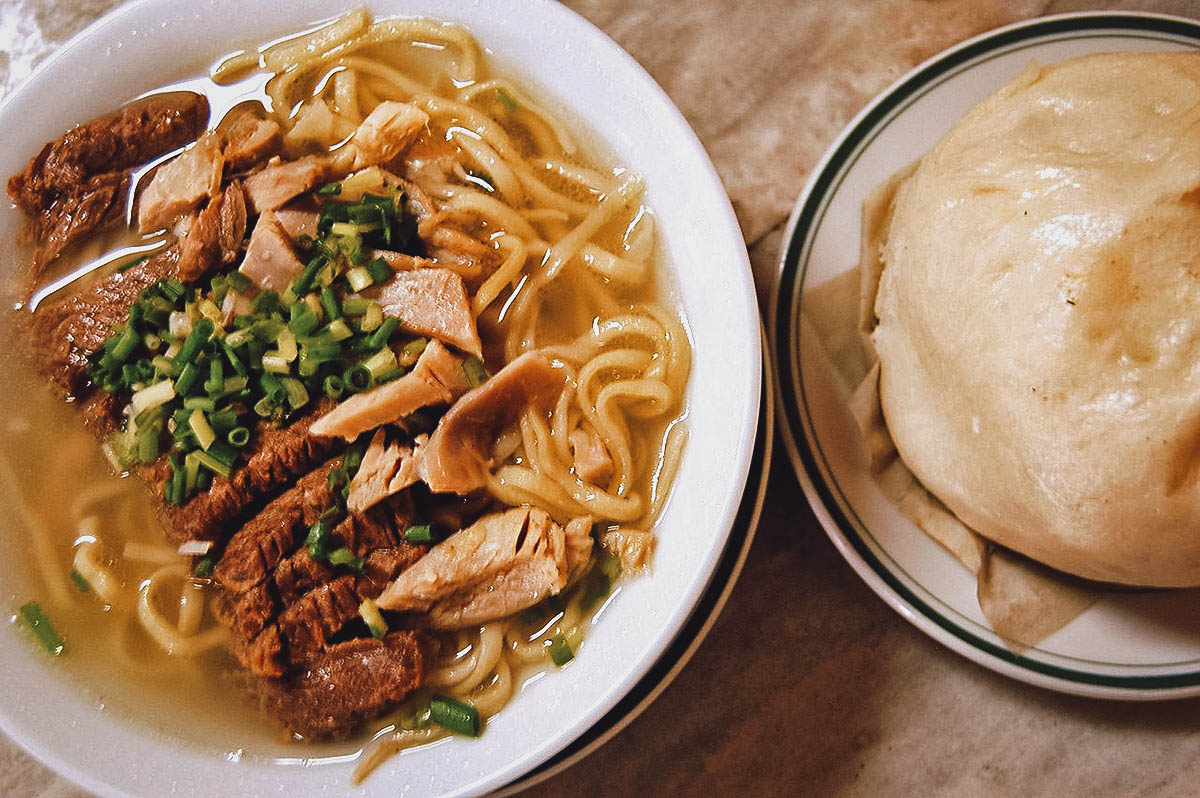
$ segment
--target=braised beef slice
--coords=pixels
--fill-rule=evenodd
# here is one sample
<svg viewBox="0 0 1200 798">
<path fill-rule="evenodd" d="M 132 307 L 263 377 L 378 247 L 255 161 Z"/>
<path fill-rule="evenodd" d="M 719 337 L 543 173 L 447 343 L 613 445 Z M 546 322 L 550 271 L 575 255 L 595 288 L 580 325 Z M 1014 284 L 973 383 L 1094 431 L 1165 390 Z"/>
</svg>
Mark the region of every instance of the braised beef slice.
<svg viewBox="0 0 1200 798">
<path fill-rule="evenodd" d="M 214 604 L 214 609 L 219 621 L 228 629 L 238 648 L 244 648 L 264 631 L 278 612 L 279 608 L 267 585 L 261 584 L 241 593 L 221 592 Z"/>
<path fill-rule="evenodd" d="M 30 218 L 18 236 L 18 242 L 23 244 L 34 243 L 39 244 L 34 253 L 32 270 L 28 280 L 31 285 L 40 277 L 42 267 L 56 258 L 67 246 L 93 233 L 115 226 L 125 218 L 125 208 L 129 187 L 129 172 L 109 172 L 92 176 L 70 193 L 62 196 L 53 204 Z"/>
<path fill-rule="evenodd" d="M 390 633 L 382 640 L 362 638 L 336 644 L 305 667 L 282 679 L 262 679 L 257 682 L 257 692 L 263 708 L 280 719 L 290 731 L 307 738 L 323 738 L 343 736 L 361 723 L 377 716 L 386 708 L 403 699 L 423 681 L 425 667 L 424 658 L 419 639 L 414 633 L 404 631 Z"/>
<path fill-rule="evenodd" d="M 171 248 L 123 272 L 117 272 L 98 280 L 89 287 L 51 305 L 40 305 L 31 317 L 30 346 L 34 366 L 61 397 L 81 396 L 87 388 L 87 355 L 102 347 L 115 325 L 127 320 L 129 308 L 142 290 L 160 280 L 176 276 L 178 252 Z"/>
<path fill-rule="evenodd" d="M 302 547 L 290 556 L 281 560 L 275 570 L 273 578 L 280 600 L 285 604 L 293 603 L 306 593 L 334 578 L 335 572 L 329 565 L 311 558 L 306 547 Z"/>
<path fill-rule="evenodd" d="M 204 129 L 208 120 L 209 105 L 205 97 L 188 91 L 155 96 L 129 106 L 113 114 L 93 120 L 68 131 L 55 141 L 48 142 L 28 163 L 23 171 L 10 177 L 7 186 L 8 195 L 30 216 L 38 216 L 61 196 L 73 194 L 94 175 L 122 171 L 141 164 L 193 141 Z"/>
<path fill-rule="evenodd" d="M 427 552 L 427 547 L 404 543 L 397 546 L 378 549 L 366 555 L 363 570 L 359 577 L 356 590 L 361 598 L 376 598 L 392 580 L 422 557 Z"/>
<path fill-rule="evenodd" d="M 308 528 L 334 500 L 328 486 L 328 474 L 338 461 L 331 460 L 303 477 L 290 488 L 267 504 L 258 514 L 233 535 L 214 571 L 214 578 L 227 590 L 235 593 L 242 592 L 266 581 L 282 560 L 301 543 Z"/>
<path fill-rule="evenodd" d="M 331 639 L 350 621 L 358 617 L 358 610 L 361 602 L 355 589 L 356 577 L 347 573 L 309 592 L 281 612 L 278 618 L 278 626 L 287 646 L 287 654 L 290 661 L 297 664 L 306 662 L 324 650 Z"/>
<path fill-rule="evenodd" d="M 170 464 L 164 457 L 152 465 L 135 469 L 159 500 L 158 515 L 171 543 L 180 544 L 189 540 L 222 541 L 234 524 L 245 513 L 295 481 L 299 475 L 308 473 L 316 464 L 328 458 L 340 448 L 337 444 L 308 435 L 308 427 L 333 404 L 331 400 L 323 399 L 313 410 L 286 426 L 274 427 L 262 422 L 256 427 L 252 440 L 253 451 L 246 460 L 238 463 L 230 477 L 215 477 L 210 489 L 196 494 L 180 507 L 165 502 L 166 481 L 170 471 Z"/>
</svg>

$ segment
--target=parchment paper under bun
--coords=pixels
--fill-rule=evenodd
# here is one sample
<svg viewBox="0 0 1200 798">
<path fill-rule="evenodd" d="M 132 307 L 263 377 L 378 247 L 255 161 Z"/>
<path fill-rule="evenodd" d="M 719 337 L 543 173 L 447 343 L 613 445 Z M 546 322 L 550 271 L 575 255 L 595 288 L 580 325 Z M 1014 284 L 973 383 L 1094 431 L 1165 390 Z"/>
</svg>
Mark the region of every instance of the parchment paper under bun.
<svg viewBox="0 0 1200 798">
<path fill-rule="evenodd" d="M 1034 64 L 958 122 L 898 187 L 883 247 L 872 340 L 881 365 L 878 389 L 884 416 L 902 460 L 929 491 L 977 533 L 1052 567 L 1091 579 L 1129 584 L 1178 587 L 1200 585 L 1200 53 L 1098 54 L 1043 67 Z"/>
</svg>

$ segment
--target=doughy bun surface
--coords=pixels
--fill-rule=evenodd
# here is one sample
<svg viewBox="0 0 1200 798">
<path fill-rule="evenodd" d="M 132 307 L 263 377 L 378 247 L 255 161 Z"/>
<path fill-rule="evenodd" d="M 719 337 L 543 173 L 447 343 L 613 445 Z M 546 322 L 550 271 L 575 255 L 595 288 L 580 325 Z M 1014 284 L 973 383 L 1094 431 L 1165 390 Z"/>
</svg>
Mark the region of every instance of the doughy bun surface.
<svg viewBox="0 0 1200 798">
<path fill-rule="evenodd" d="M 1093 579 L 1139 585 L 1200 586 L 1200 54 L 1095 54 L 1046 67 L 1031 66 L 996 94 L 975 107 L 936 145 L 899 189 L 883 253 L 873 338 L 881 363 L 880 392 L 885 418 L 903 460 L 927 489 L 981 535 L 1058 569 Z"/>
</svg>

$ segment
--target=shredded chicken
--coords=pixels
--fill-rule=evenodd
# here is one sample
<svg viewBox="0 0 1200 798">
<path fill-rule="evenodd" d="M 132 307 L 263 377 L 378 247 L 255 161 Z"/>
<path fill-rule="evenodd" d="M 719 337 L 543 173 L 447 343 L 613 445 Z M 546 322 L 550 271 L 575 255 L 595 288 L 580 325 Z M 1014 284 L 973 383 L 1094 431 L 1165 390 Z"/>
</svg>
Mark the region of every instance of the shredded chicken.
<svg viewBox="0 0 1200 798">
<path fill-rule="evenodd" d="M 157 169 L 140 197 L 138 205 L 138 226 L 143 232 L 167 227 L 197 207 L 204 199 L 215 196 L 220 188 L 224 162 L 221 139 L 218 133 L 210 131 L 200 137 L 196 144 Z"/>
<path fill-rule="evenodd" d="M 544 510 L 522 506 L 485 517 L 441 542 L 396 578 L 375 602 L 383 609 L 423 613 L 425 621 L 432 627 L 452 629 L 476 625 L 521 611 L 562 590 L 584 570 L 591 552 L 590 518 L 576 518 L 564 528 L 553 522 Z"/>
<path fill-rule="evenodd" d="M 614 528 L 603 533 L 600 538 L 601 546 L 617 558 L 624 572 L 634 572 L 644 569 L 649 563 L 655 547 L 655 538 L 652 532 Z"/>
<path fill-rule="evenodd" d="M 614 472 L 612 460 L 601 438 L 591 425 L 585 422 L 569 434 L 568 439 L 573 452 L 573 462 L 575 473 L 584 481 L 595 485 L 606 486 Z"/>
<path fill-rule="evenodd" d="M 396 272 L 379 290 L 378 298 L 383 314 L 398 317 L 407 331 L 436 338 L 459 349 L 477 356 L 482 356 L 482 346 L 466 290 L 461 277 L 446 268 L 431 268 Z"/>
<path fill-rule="evenodd" d="M 397 441 L 387 444 L 385 430 L 379 429 L 375 433 L 351 482 L 346 502 L 348 510 L 353 513 L 361 513 L 384 499 L 396 494 L 420 480 L 417 464 L 428 435 L 417 435 L 412 446 L 403 445 Z"/>
<path fill-rule="evenodd" d="M 226 144 L 224 151 L 227 172 L 234 173 L 247 169 L 278 153 L 281 143 L 281 128 L 274 120 L 260 118 L 251 113 L 242 113 L 226 129 Z"/>
<path fill-rule="evenodd" d="M 257 213 L 278 209 L 299 195 L 312 189 L 323 179 L 326 173 L 326 165 L 317 159 L 311 157 L 293 161 L 271 163 L 260 171 L 247 177 L 244 182 L 250 207 Z"/>
<path fill-rule="evenodd" d="M 359 169 L 367 166 L 387 163 L 401 154 L 425 127 L 429 120 L 428 114 L 411 104 L 392 101 L 386 101 L 381 103 L 364 119 L 355 132 L 350 145 L 355 151 L 354 169 Z"/>
<path fill-rule="evenodd" d="M 296 255 L 288 238 L 272 211 L 262 213 L 252 232 L 245 256 L 238 270 L 248 277 L 261 289 L 283 292 L 303 270 L 304 264 Z"/>
<path fill-rule="evenodd" d="M 565 370 L 556 367 L 540 352 L 532 351 L 522 355 L 507 365 L 485 383 L 459 399 L 441 420 L 426 446 L 419 464 L 423 479 L 432 491 L 465 494 L 485 486 L 492 444 L 499 432 L 514 425 L 528 408 L 549 409 L 561 393 L 567 379 Z"/>
<path fill-rule="evenodd" d="M 180 238 L 178 271 L 180 279 L 186 282 L 195 281 L 219 264 L 230 264 L 237 258 L 246 230 L 247 220 L 244 194 L 240 183 L 236 180 L 214 196 L 205 209 L 197 214 L 193 214 L 186 233 Z"/>
<path fill-rule="evenodd" d="M 395 380 L 344 400 L 335 408 L 313 424 L 309 431 L 315 436 L 340 437 L 351 442 L 361 433 L 388 423 L 403 423 L 404 417 L 423 407 L 453 402 L 465 392 L 468 387 L 461 360 L 435 341 L 431 341 L 422 353 L 411 372 Z"/>
</svg>

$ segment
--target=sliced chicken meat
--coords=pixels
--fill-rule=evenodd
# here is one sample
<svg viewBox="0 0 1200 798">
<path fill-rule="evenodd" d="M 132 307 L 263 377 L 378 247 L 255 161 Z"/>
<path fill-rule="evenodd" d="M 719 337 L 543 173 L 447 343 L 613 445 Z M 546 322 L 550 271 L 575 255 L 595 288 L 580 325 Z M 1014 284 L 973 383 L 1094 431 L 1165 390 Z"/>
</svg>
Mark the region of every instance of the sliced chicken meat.
<svg viewBox="0 0 1200 798">
<path fill-rule="evenodd" d="M 591 425 L 585 422 L 569 434 L 568 438 L 573 454 L 573 463 L 576 475 L 582 480 L 594 485 L 607 486 L 613 472 L 613 462 L 601 438 Z"/>
<path fill-rule="evenodd" d="M 195 281 L 219 264 L 230 264 L 236 259 L 246 232 L 247 221 L 245 199 L 240 182 L 234 181 L 223 192 L 219 192 L 200 213 L 196 214 L 186 234 L 180 239 L 179 278 L 185 282 Z"/>
<path fill-rule="evenodd" d="M 309 157 L 298 160 L 270 164 L 260 171 L 245 178 L 245 187 L 250 206 L 255 213 L 262 213 L 278 209 L 296 197 L 312 189 L 325 177 L 326 167 L 324 163 L 315 158 Z"/>
<path fill-rule="evenodd" d="M 600 537 L 602 547 L 618 559 L 624 572 L 634 572 L 644 569 L 649 563 L 652 557 L 655 545 L 655 538 L 652 532 L 637 530 L 629 530 L 614 528 L 603 533 Z"/>
<path fill-rule="evenodd" d="M 226 144 L 224 151 L 227 170 L 232 173 L 242 171 L 256 165 L 279 152 L 282 143 L 281 128 L 274 120 L 261 118 L 249 112 L 240 115 L 230 124 L 225 132 Z"/>
<path fill-rule="evenodd" d="M 261 289 L 282 292 L 303 272 L 304 264 L 295 254 L 290 240 L 271 210 L 262 214 L 252 232 L 245 256 L 239 270 Z"/>
<path fill-rule="evenodd" d="M 387 444 L 385 431 L 379 428 L 374 435 L 350 484 L 346 502 L 348 510 L 353 513 L 361 513 L 384 499 L 396 494 L 420 480 L 418 465 L 422 447 L 427 440 L 427 435 L 418 435 L 411 446 L 395 441 Z"/>
<path fill-rule="evenodd" d="M 420 612 L 431 627 L 453 629 L 477 625 L 521 611 L 562 590 L 584 570 L 591 552 L 590 518 L 575 518 L 565 528 L 553 522 L 545 510 L 523 506 L 485 517 L 441 542 L 396 578 L 375 602 L 386 610 Z"/>
<path fill-rule="evenodd" d="M 532 351 L 522 355 L 507 365 L 485 383 L 463 396 L 443 417 L 424 448 L 420 464 L 423 479 L 433 492 L 465 494 L 484 487 L 492 444 L 499 432 L 514 425 L 527 409 L 550 410 L 566 384 L 567 375 L 565 369 L 557 368 L 540 352 Z"/>
<path fill-rule="evenodd" d="M 402 423 L 404 417 L 424 407 L 453 402 L 469 389 L 461 360 L 436 341 L 431 341 L 422 353 L 411 371 L 400 378 L 344 400 L 335 408 L 313 424 L 309 433 L 319 436 L 340 437 L 352 442 L 361 433 L 389 423 Z"/>
<path fill-rule="evenodd" d="M 383 258 L 393 271 L 412 271 L 418 269 L 438 268 L 438 263 L 430 259 L 406 254 L 389 250 L 370 250 L 368 254 L 370 259 Z"/>
<path fill-rule="evenodd" d="M 428 114 L 411 104 L 392 101 L 386 101 L 381 103 L 364 119 L 355 132 L 350 144 L 356 153 L 353 168 L 358 169 L 368 166 L 388 163 L 402 153 L 426 126 L 429 120 Z"/>
<path fill-rule="evenodd" d="M 377 296 L 383 313 L 398 318 L 406 331 L 435 338 L 477 356 L 482 356 L 482 346 L 463 281 L 455 272 L 441 268 L 432 268 L 397 272 L 382 285 Z"/>
<path fill-rule="evenodd" d="M 290 239 L 294 242 L 298 241 L 301 236 L 307 236 L 311 238 L 316 238 L 318 232 L 319 212 L 301 208 L 289 207 L 279 209 L 274 212 L 277 220 Z"/>
<path fill-rule="evenodd" d="M 224 162 L 220 135 L 210 130 L 200 137 L 194 145 L 157 169 L 141 195 L 138 204 L 138 226 L 143 232 L 167 227 L 197 207 L 204 199 L 215 196 L 220 188 Z"/>
</svg>

